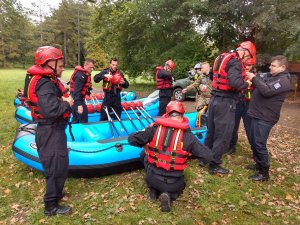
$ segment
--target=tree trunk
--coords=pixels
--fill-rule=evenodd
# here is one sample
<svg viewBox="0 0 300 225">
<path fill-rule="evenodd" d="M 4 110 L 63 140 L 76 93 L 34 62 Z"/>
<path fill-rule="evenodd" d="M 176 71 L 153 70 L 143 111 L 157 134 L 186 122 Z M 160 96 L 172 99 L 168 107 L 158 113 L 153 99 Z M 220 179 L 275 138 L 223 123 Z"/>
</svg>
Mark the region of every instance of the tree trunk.
<svg viewBox="0 0 300 225">
<path fill-rule="evenodd" d="M 67 49 L 67 34 L 65 30 L 64 32 L 64 45 L 63 43 L 64 47 L 64 56 L 65 66 L 68 66 Z"/>
<path fill-rule="evenodd" d="M 78 8 L 77 13 L 77 19 L 78 27 L 78 31 L 77 36 L 78 34 L 78 41 L 77 39 L 78 43 L 77 43 L 78 45 L 78 64 L 79 66 L 81 62 L 79 61 L 81 61 L 80 56 L 80 23 L 79 12 L 79 8 Z M 80 6 L 76 6 L 78 7 L 79 7 Z"/>
</svg>

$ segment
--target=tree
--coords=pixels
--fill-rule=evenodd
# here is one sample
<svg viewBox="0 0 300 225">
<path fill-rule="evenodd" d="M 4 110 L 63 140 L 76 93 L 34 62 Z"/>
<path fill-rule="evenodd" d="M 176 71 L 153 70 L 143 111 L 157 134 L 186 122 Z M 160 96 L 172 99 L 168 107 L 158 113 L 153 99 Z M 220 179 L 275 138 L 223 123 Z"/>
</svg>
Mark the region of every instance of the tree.
<svg viewBox="0 0 300 225">
<path fill-rule="evenodd" d="M 0 62 L 2 67 L 16 66 L 18 63 L 24 66 L 28 63 L 28 51 L 33 48 L 32 37 L 30 30 L 33 28 L 32 27 L 28 19 L 24 13 L 24 10 L 19 3 L 15 0 L 10 1 L 6 0 L 2 0 L 0 3 L 0 32 L 1 36 L 0 45 L 1 52 L 0 57 Z"/>
<path fill-rule="evenodd" d="M 95 34 L 94 41 L 99 44 L 106 53 L 111 56 L 118 56 L 121 60 L 122 67 L 129 72 L 131 76 L 135 76 L 144 71 L 148 71 L 152 73 L 157 65 L 164 63 L 167 59 L 171 58 L 179 62 L 177 68 L 177 73 L 183 75 L 190 67 L 203 58 L 207 59 L 211 51 L 206 42 L 202 40 L 201 35 L 195 31 L 193 23 L 191 21 L 193 17 L 192 10 L 193 5 L 186 0 L 136 0 L 132 1 L 120 1 L 116 2 L 102 1 L 92 18 L 92 29 Z"/>
</svg>

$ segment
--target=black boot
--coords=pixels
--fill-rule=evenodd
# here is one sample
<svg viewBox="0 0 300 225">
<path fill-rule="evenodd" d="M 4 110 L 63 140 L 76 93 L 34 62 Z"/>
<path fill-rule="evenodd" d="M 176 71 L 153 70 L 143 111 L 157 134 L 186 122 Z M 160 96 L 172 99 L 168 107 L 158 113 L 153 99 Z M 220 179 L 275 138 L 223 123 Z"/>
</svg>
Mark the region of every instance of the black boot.
<svg viewBox="0 0 300 225">
<path fill-rule="evenodd" d="M 66 215 L 71 213 L 72 212 L 72 208 L 69 206 L 63 206 L 57 205 L 57 206 L 50 208 L 45 208 L 44 214 L 47 216 L 62 215 Z"/>
<path fill-rule="evenodd" d="M 152 188 L 150 188 L 149 191 L 149 197 L 150 201 L 156 201 L 157 199 L 157 190 Z"/>
<path fill-rule="evenodd" d="M 211 175 L 220 174 L 227 174 L 229 173 L 229 169 L 222 168 L 222 167 L 218 165 L 213 165 L 215 166 L 209 166 L 209 172 Z"/>
<path fill-rule="evenodd" d="M 159 198 L 160 202 L 161 211 L 164 212 L 170 212 L 171 210 L 171 202 L 169 194 L 164 192 L 164 193 L 161 194 Z"/>
<path fill-rule="evenodd" d="M 248 177 L 250 179 L 254 181 L 260 181 L 262 182 L 267 181 L 269 180 L 269 176 L 268 174 L 264 174 L 260 172 L 257 173 L 253 175 Z"/>
</svg>

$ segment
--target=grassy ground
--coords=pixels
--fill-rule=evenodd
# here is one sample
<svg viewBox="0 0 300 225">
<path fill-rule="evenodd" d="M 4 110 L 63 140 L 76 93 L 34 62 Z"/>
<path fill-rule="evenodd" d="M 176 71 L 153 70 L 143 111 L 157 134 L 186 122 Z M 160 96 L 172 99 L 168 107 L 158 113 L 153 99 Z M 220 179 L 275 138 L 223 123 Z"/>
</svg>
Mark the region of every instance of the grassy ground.
<svg viewBox="0 0 300 225">
<path fill-rule="evenodd" d="M 174 203 L 172 213 L 160 213 L 158 202 L 152 203 L 147 199 L 147 189 L 143 180 L 143 170 L 139 170 L 116 175 L 90 179 L 69 178 L 65 186 L 67 194 L 64 204 L 71 204 L 74 208 L 73 214 L 69 216 L 45 218 L 43 214 L 43 194 L 45 189 L 43 174 L 33 170 L 17 161 L 12 154 L 11 147 L 15 131 L 18 125 L 14 118 L 14 110 L 13 101 L 17 88 L 23 88 L 23 83 L 25 71 L 21 70 L 0 70 L 0 106 L 2 111 L 0 122 L 1 129 L 0 142 L 0 224 L 152 224 L 215 224 L 300 224 L 300 184 L 299 149 L 300 143 L 299 138 L 299 130 L 294 131 L 294 135 L 275 128 L 270 139 L 270 144 L 273 154 L 271 161 L 271 181 L 264 183 L 253 183 L 246 178 L 252 173 L 241 168 L 251 162 L 251 153 L 242 134 L 237 154 L 233 157 L 224 156 L 224 166 L 233 170 L 230 175 L 221 177 L 208 175 L 207 168 L 199 167 L 196 160 L 191 160 L 185 172 L 187 186 L 182 196 Z M 145 85 L 138 88 L 145 92 L 150 91 L 152 85 Z M 72 71 L 67 71 L 69 75 Z"/>
</svg>

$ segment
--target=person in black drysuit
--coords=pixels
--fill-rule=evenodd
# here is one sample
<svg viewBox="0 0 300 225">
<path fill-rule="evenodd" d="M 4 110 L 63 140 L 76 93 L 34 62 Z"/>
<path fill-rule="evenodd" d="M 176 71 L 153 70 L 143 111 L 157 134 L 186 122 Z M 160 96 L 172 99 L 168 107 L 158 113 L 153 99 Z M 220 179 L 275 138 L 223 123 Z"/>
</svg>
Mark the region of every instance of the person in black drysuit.
<svg viewBox="0 0 300 225">
<path fill-rule="evenodd" d="M 171 206 L 170 201 L 178 198 L 185 188 L 184 173 L 184 168 L 186 167 L 176 169 L 171 167 L 173 164 L 174 168 L 176 165 L 177 155 L 180 159 L 185 158 L 179 152 L 178 150 L 174 151 L 175 155 L 172 154 L 173 158 L 168 163 L 161 159 L 171 155 L 166 149 L 162 150 L 159 146 L 153 151 L 156 152 L 154 159 L 158 162 L 166 162 L 165 166 L 170 166 L 169 170 L 152 162 L 153 157 L 151 157 L 151 143 L 156 141 L 155 135 L 160 126 L 171 127 L 171 129 L 183 129 L 184 131 L 181 141 L 181 148 L 187 153 L 189 153 L 197 157 L 201 163 L 208 163 L 212 158 L 212 152 L 206 146 L 202 145 L 192 133 L 184 116 L 183 117 L 184 109 L 182 102 L 172 101 L 167 106 L 166 110 L 167 110 L 166 114 L 156 120 L 153 126 L 148 127 L 143 131 L 137 132 L 129 136 L 128 139 L 129 144 L 135 146 L 142 147 L 149 143 L 147 146 L 146 154 L 142 152 L 141 157 L 145 167 L 146 176 L 145 180 L 149 189 L 149 194 L 150 200 L 156 200 L 158 196 L 161 202 L 161 210 L 167 212 L 171 210 Z M 167 134 L 168 133 L 158 132 L 164 137 L 158 137 L 163 139 L 165 144 Z M 166 147 L 171 147 L 172 142 L 170 137 Z M 178 166 L 185 164 L 183 163 L 177 163 Z M 174 134 L 171 134 L 176 136 L 179 133 Z M 162 158 L 161 155 L 165 155 Z"/>
<path fill-rule="evenodd" d="M 88 111 L 87 106 L 85 102 L 85 95 L 90 95 L 91 91 L 91 77 L 90 77 L 94 67 L 94 61 L 90 59 L 86 59 L 83 67 L 76 67 L 74 76 L 71 76 L 70 83 L 70 93 L 74 100 L 74 104 L 72 108 L 72 123 L 87 123 L 88 121 Z"/>
<path fill-rule="evenodd" d="M 265 181 L 269 180 L 269 166 L 270 168 L 268 152 L 266 145 L 269 135 L 272 128 L 278 121 L 280 117 L 280 111 L 285 98 L 291 89 L 291 78 L 289 72 L 287 71 L 288 67 L 288 59 L 284 56 L 280 55 L 274 57 L 271 59 L 270 72 L 265 79 L 260 78 L 260 76 L 256 76 L 252 73 L 248 73 L 247 76 L 252 82 L 255 88 L 253 94 L 252 101 L 250 101 L 249 109 L 247 113 L 251 120 L 250 133 L 250 143 L 255 163 L 256 164 L 245 167 L 249 169 L 257 170 L 257 173 L 248 178 L 254 181 Z"/>
<path fill-rule="evenodd" d="M 124 76 L 121 71 L 118 70 L 118 61 L 115 57 L 110 60 L 110 67 L 105 69 L 98 74 L 95 75 L 94 78 L 95 83 L 99 83 L 102 79 L 103 81 L 103 90 L 105 95 L 103 101 L 100 114 L 100 121 L 108 120 L 108 117 L 104 109 L 107 107 L 109 111 L 111 106 L 116 112 L 119 117 L 121 116 L 122 109 L 120 91 L 121 93 L 122 88 L 127 88 L 129 87 L 129 83 Z M 122 76 L 121 77 L 120 81 L 114 82 L 114 78 L 120 76 Z M 113 114 L 112 113 L 111 117 L 117 119 L 115 115 Z"/>
<path fill-rule="evenodd" d="M 156 84 L 157 88 L 159 91 L 159 109 L 158 116 L 162 116 L 166 111 L 166 107 L 171 100 L 171 98 L 173 95 L 173 86 L 172 84 L 174 80 L 174 76 L 172 72 L 175 68 L 175 63 L 171 60 L 167 60 L 164 67 L 160 66 L 156 68 Z"/>
<path fill-rule="evenodd" d="M 253 86 L 249 87 L 245 90 L 243 90 L 237 102 L 236 102 L 235 123 L 229 147 L 228 154 L 234 154 L 236 151 L 236 147 L 238 139 L 238 131 L 241 119 L 243 119 L 243 122 L 247 138 L 249 139 L 251 121 L 247 113 L 249 107 L 249 103 L 251 99 L 251 94 L 253 91 Z M 247 72 L 251 72 L 253 68 L 253 67 L 256 63 L 256 58 L 249 58 L 245 63 L 245 71 Z"/>
<path fill-rule="evenodd" d="M 214 72 L 212 86 L 212 96 L 209 103 L 208 110 L 208 120 L 207 122 L 208 130 L 205 141 L 205 145 L 211 149 L 214 155 L 213 159 L 209 165 L 209 173 L 213 175 L 218 174 L 228 174 L 230 170 L 221 167 L 222 161 L 222 157 L 228 150 L 235 122 L 235 117 L 236 103 L 240 91 L 251 85 L 251 81 L 244 81 L 243 74 L 245 74 L 244 68 L 242 64 L 244 60 L 247 60 L 248 58 L 255 57 L 256 53 L 256 49 L 253 43 L 249 41 L 247 41 L 240 44 L 236 51 L 229 53 L 222 54 L 217 58 L 213 68 Z"/>
<path fill-rule="evenodd" d="M 39 48 L 36 54 L 36 64 L 27 70 L 28 74 L 33 75 L 30 84 L 25 84 L 24 90 L 29 90 L 26 100 L 28 104 L 35 122 L 37 122 L 36 135 L 35 139 L 40 160 L 43 166 L 46 182 L 46 192 L 44 196 L 45 211 L 44 212 L 46 216 L 52 216 L 58 214 L 62 215 L 71 213 L 71 206 L 59 206 L 59 201 L 63 196 L 63 188 L 67 177 L 69 164 L 68 157 L 67 140 L 65 130 L 73 101 L 72 97 L 68 96 L 64 96 L 65 89 L 58 79 L 61 75 L 64 69 L 63 56 L 59 49 L 49 46 Z"/>
</svg>

